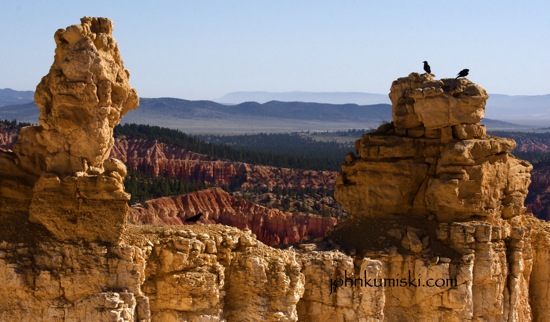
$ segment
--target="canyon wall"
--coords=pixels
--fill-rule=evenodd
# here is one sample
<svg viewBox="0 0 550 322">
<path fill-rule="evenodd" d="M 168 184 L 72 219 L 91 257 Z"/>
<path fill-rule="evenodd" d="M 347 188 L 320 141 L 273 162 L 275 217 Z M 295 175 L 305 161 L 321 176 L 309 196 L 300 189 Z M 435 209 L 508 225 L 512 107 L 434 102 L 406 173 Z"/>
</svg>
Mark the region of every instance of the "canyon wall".
<svg viewBox="0 0 550 322">
<path fill-rule="evenodd" d="M 240 188 L 246 189 L 251 188 L 259 189 L 263 188 L 300 189 L 306 188 L 317 189 L 332 185 L 337 173 L 330 171 L 319 171 L 272 167 L 272 166 L 255 165 L 239 162 L 216 160 L 210 157 L 167 144 L 140 139 L 123 137 L 115 141 L 111 156 L 124 162 L 129 169 L 138 170 L 156 176 L 176 177 L 184 180 L 204 183 L 209 186 L 228 187 L 240 182 Z"/>
<path fill-rule="evenodd" d="M 201 222 L 213 224 L 217 223 L 243 229 L 249 229 L 256 235 L 259 240 L 268 245 L 276 245 L 298 243 L 306 237 L 313 239 L 320 237 L 324 237 L 328 229 L 336 225 L 336 218 L 316 216 L 304 213 L 294 213 L 284 212 L 280 210 L 267 208 L 245 200 L 236 198 L 219 188 L 210 188 L 198 192 L 172 197 L 164 197 L 148 201 L 141 205 L 135 205 L 129 208 L 129 217 L 132 222 L 143 224 L 155 224 L 184 225 L 186 218 L 202 213 Z"/>
</svg>

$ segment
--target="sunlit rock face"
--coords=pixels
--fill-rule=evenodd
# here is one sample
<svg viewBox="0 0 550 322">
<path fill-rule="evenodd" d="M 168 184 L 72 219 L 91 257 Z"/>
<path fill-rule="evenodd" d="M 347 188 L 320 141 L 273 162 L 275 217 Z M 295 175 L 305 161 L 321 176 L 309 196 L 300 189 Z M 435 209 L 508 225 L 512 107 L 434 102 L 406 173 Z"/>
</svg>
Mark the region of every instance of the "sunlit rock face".
<svg viewBox="0 0 550 322">
<path fill-rule="evenodd" d="M 137 105 L 135 91 L 123 85 L 128 79 L 111 36 L 112 22 L 101 18 L 83 18 L 81 24 L 56 32 L 58 47 L 52 71 L 39 85 L 36 100 L 41 109 L 40 126 L 25 128 L 13 152 L 0 149 L 0 321 L 381 321 L 548 321 L 550 225 L 523 212 L 522 205 L 529 179 L 530 165 L 508 154 L 514 141 L 488 137 L 478 122 L 483 115 L 484 91 L 467 80 L 434 80 L 431 75 L 412 74 L 393 83 L 391 96 L 394 103 L 394 123 L 382 127 L 375 133 L 363 136 L 356 144 L 357 154 L 348 154 L 336 187 L 337 197 L 352 217 L 336 226 L 326 239 L 277 250 L 260 242 L 250 229 L 239 229 L 223 225 L 141 226 L 126 224 L 128 198 L 122 184 L 127 169 L 121 161 L 105 157 L 112 145 L 111 132 L 123 113 Z M 216 201 L 220 206 L 230 200 L 217 190 L 195 202 Z M 423 287 L 417 278 L 447 282 L 436 287 Z M 236 201 L 236 210 L 249 213 L 258 209 Z M 285 229 L 287 223 L 273 219 L 272 227 Z M 251 220 L 274 217 L 270 213 Z M 435 111 L 427 99 L 439 106 Z"/>
<path fill-rule="evenodd" d="M 488 95 L 486 91 L 478 85 L 465 78 L 435 80 L 431 74 L 424 74 L 412 73 L 407 77 L 400 78 L 393 82 L 391 88 L 389 96 L 392 103 L 392 110 L 393 120 L 396 128 L 407 129 L 422 127 L 429 129 L 439 129 L 448 127 L 468 124 L 473 125 L 480 122 L 484 115 L 486 102 Z"/>
<path fill-rule="evenodd" d="M 126 218 L 128 194 L 124 192 L 123 180 L 126 173 L 125 164 L 108 157 L 114 142 L 113 129 L 120 121 L 122 116 L 139 105 L 138 93 L 129 85 L 129 73 L 124 67 L 116 42 L 113 37 L 113 25 L 110 19 L 83 17 L 80 24 L 60 29 L 55 34 L 56 47 L 54 61 L 49 72 L 38 85 L 35 92 L 35 102 L 40 111 L 39 125 L 21 129 L 13 150 L 0 154 L 2 188 L 0 196 L 8 204 L 4 212 L 15 218 L 27 215 L 31 222 L 41 224 L 59 240 L 77 240 L 117 242 Z"/>
<path fill-rule="evenodd" d="M 515 146 L 515 142 L 510 139 L 487 136 L 484 125 L 479 124 L 484 114 L 485 103 L 488 96 L 484 89 L 465 78 L 435 80 L 432 75 L 412 73 L 408 76 L 394 81 L 389 95 L 393 105 L 393 122 L 380 127 L 376 132 L 364 135 L 355 144 L 357 155 L 349 155 L 336 184 L 335 197 L 353 217 L 383 217 L 389 213 L 410 216 L 424 216 L 435 215 L 440 221 L 503 217 L 508 218 L 519 215 L 524 211 L 523 203 L 529 187 L 531 166 L 527 161 L 519 160 L 509 153 Z"/>
<path fill-rule="evenodd" d="M 550 282 L 540 274 L 545 274 L 550 246 L 547 224 L 526 213 L 523 205 L 530 182 L 531 165 L 509 153 L 515 146 L 514 140 L 488 136 L 484 126 L 480 124 L 488 95 L 484 89 L 465 78 L 436 80 L 431 74 L 412 73 L 393 82 L 389 96 L 392 102 L 393 122 L 380 126 L 376 131 L 362 136 L 355 144 L 356 152 L 347 155 L 335 188 L 335 197 L 350 214 L 350 218 L 334 229 L 331 235 L 343 248 L 363 251 L 365 255 L 382 263 L 382 276 L 436 276 L 454 279 L 457 285 L 438 289 L 385 287 L 384 319 L 390 321 L 449 320 L 526 321 L 544 321 L 542 313 L 548 306 L 539 294 L 550 292 Z"/>
<path fill-rule="evenodd" d="M 108 18 L 81 18 L 81 24 L 58 30 L 55 34 L 56 47 L 54 61 L 49 72 L 41 81 L 35 90 L 35 102 L 40 111 L 39 126 L 26 128 L 22 130 L 20 143 L 13 148 L 19 154 L 21 159 L 27 161 L 21 165 L 38 172 L 45 171 L 62 175 L 73 175 L 78 172 L 96 173 L 102 171 L 104 161 L 108 158 L 113 142 L 113 127 L 119 123 L 122 116 L 139 105 L 139 101 L 136 91 L 129 85 L 129 73 L 124 67 L 117 44 L 113 37 L 113 24 Z M 38 151 L 27 151 L 25 143 L 31 141 L 43 148 Z M 40 160 L 35 160 L 38 153 Z"/>
</svg>

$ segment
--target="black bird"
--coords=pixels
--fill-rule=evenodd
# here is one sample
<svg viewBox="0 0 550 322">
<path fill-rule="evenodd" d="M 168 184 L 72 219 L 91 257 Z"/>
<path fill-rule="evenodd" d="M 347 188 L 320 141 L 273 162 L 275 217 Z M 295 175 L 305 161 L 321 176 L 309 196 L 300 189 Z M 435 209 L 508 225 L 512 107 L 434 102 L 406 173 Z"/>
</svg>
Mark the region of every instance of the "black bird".
<svg viewBox="0 0 550 322">
<path fill-rule="evenodd" d="M 431 74 L 431 69 L 427 61 L 423 61 L 424 64 L 423 68 L 426 73 Z"/>
<path fill-rule="evenodd" d="M 458 73 L 456 78 L 455 79 L 459 78 L 460 77 L 464 77 L 468 75 L 469 73 L 469 69 L 464 69 L 462 70 Z"/>
<path fill-rule="evenodd" d="M 196 215 L 188 218 L 184 221 L 186 222 L 190 222 L 195 223 L 200 219 L 203 214 L 201 213 L 200 213 Z"/>
</svg>

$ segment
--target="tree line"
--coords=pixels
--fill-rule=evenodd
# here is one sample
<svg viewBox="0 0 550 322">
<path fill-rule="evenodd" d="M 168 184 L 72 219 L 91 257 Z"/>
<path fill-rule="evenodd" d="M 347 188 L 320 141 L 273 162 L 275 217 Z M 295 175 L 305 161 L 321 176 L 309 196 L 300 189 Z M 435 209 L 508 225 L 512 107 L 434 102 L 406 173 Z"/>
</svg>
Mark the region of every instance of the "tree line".
<svg viewBox="0 0 550 322">
<path fill-rule="evenodd" d="M 128 169 L 128 173 L 124 180 L 125 191 L 131 194 L 130 204 L 142 203 L 148 200 L 166 196 L 175 196 L 201 190 L 207 188 L 204 183 L 192 181 L 188 181 L 175 177 L 165 177 L 161 176 L 157 177 L 140 171 L 135 171 L 131 169 Z"/>
<path fill-rule="evenodd" d="M 210 136 L 204 139 L 172 129 L 155 126 L 132 124 L 125 124 L 115 127 L 115 136 L 124 136 L 154 140 L 213 157 L 217 159 L 261 165 L 309 170 L 325 170 L 338 171 L 343 162 L 346 152 L 350 151 L 349 147 L 333 142 L 321 142 L 302 137 L 295 133 L 283 134 L 266 134 L 220 137 L 222 136 Z"/>
</svg>

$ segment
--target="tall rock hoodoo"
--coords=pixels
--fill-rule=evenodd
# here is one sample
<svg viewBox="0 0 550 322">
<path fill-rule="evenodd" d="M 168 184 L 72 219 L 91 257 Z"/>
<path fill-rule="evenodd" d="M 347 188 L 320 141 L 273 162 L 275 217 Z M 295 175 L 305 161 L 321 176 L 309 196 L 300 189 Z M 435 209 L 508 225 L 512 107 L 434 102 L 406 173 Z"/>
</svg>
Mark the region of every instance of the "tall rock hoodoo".
<svg viewBox="0 0 550 322">
<path fill-rule="evenodd" d="M 81 18 L 81 24 L 58 30 L 55 34 L 56 48 L 54 62 L 49 72 L 38 85 L 35 94 L 35 102 L 40 111 L 39 125 L 22 128 L 12 153 L 3 153 L 0 157 L 2 165 L 2 188 L 0 197 L 15 213 L 28 211 L 30 221 L 42 225 L 59 240 L 78 239 L 114 242 L 118 240 L 124 222 L 129 196 L 124 192 L 123 181 L 126 171 L 124 164 L 108 157 L 113 144 L 113 129 L 119 122 L 122 116 L 139 105 L 138 93 L 129 86 L 129 73 L 124 67 L 116 42 L 112 36 L 113 26 L 109 18 Z M 25 193 L 19 193 L 23 187 Z"/>
<path fill-rule="evenodd" d="M 393 82 L 390 95 L 393 107 L 393 123 L 381 127 L 377 132 L 365 135 L 354 144 L 359 157 L 349 156 L 336 187 L 336 198 L 353 217 L 384 217 L 390 214 L 409 216 L 426 216 L 435 215 L 439 221 L 459 221 L 475 219 L 495 220 L 520 215 L 524 210 L 523 204 L 530 181 L 531 164 L 517 159 L 507 152 L 515 147 L 514 140 L 487 136 L 484 125 L 478 124 L 484 115 L 485 103 L 488 96 L 484 89 L 464 78 L 436 80 L 429 74 L 411 73 L 409 77 L 401 78 Z"/>
<path fill-rule="evenodd" d="M 259 242 L 250 231 L 219 225 L 195 225 L 177 228 L 133 226 L 127 223 L 128 197 L 122 186 L 127 167 L 121 162 L 108 157 L 113 141 L 113 128 L 124 114 L 138 105 L 138 96 L 128 83 L 129 72 L 124 69 L 116 43 L 112 37 L 113 24 L 109 19 L 84 17 L 79 24 L 57 31 L 55 35 L 57 46 L 54 62 L 49 74 L 38 84 L 35 100 L 40 109 L 40 125 L 22 129 L 13 150 L 0 150 L 0 321 L 164 321 L 297 321 L 296 305 L 304 291 L 304 278 L 294 252 L 273 249 Z"/>
<path fill-rule="evenodd" d="M 416 277 L 453 280 L 455 284 L 437 288 L 415 286 L 411 288 L 385 287 L 384 318 L 390 321 L 446 320 L 453 321 L 475 320 L 498 321 L 544 321 L 542 312 L 549 307 L 537 294 L 548 292 L 550 288 L 547 278 L 540 278 L 547 270 L 549 254 L 548 226 L 526 213 L 523 204 L 529 187 L 532 165 L 509 154 L 516 144 L 513 140 L 489 136 L 480 121 L 484 115 L 485 103 L 488 96 L 485 90 L 467 79 L 435 79 L 429 74 L 411 73 L 408 77 L 400 78 L 392 83 L 390 95 L 393 107 L 393 122 L 382 126 L 373 133 L 363 135 L 355 144 L 357 154 L 348 153 L 335 187 L 335 197 L 350 214 L 350 219 L 335 229 L 331 236 L 343 246 L 382 262 L 384 278 Z"/>
</svg>

